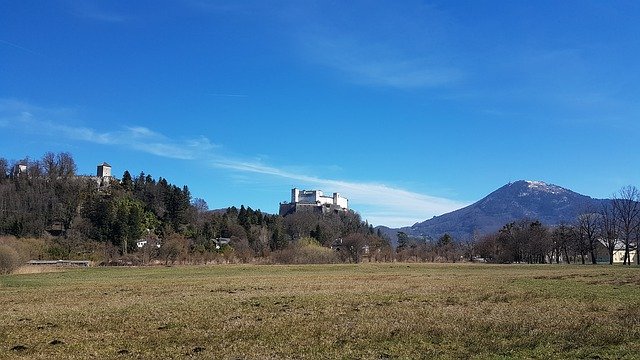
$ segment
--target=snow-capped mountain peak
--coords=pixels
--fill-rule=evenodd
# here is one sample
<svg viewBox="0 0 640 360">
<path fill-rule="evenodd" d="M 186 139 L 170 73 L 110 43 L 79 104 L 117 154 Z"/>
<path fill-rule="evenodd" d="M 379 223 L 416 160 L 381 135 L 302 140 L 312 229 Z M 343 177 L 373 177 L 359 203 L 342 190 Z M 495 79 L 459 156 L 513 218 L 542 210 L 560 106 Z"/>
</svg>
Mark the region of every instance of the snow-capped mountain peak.
<svg viewBox="0 0 640 360">
<path fill-rule="evenodd" d="M 567 190 L 561 187 L 551 184 L 546 183 L 541 181 L 537 181 L 525 180 L 526 183 L 529 190 L 537 192 L 543 192 L 550 193 L 555 195 L 565 193 Z"/>
<path fill-rule="evenodd" d="M 587 209 L 599 209 L 610 200 L 594 199 L 559 186 L 539 181 L 520 180 L 506 184 L 475 203 L 463 208 L 416 224 L 411 227 L 399 229 L 413 236 L 429 236 L 435 239 L 446 232 L 458 239 L 468 239 L 476 235 L 488 234 L 499 229 L 507 223 L 524 219 L 538 220 L 548 226 L 574 222 L 579 214 Z"/>
</svg>

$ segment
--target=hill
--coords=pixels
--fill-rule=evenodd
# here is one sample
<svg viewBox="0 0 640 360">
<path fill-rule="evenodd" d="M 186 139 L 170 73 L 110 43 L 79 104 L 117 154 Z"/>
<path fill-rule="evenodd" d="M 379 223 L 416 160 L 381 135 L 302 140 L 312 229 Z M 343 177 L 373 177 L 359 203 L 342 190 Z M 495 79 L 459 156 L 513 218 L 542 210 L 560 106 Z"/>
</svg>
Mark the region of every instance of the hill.
<svg viewBox="0 0 640 360">
<path fill-rule="evenodd" d="M 495 231 L 507 223 L 524 218 L 536 219 L 547 225 L 557 225 L 564 222 L 568 223 L 574 221 L 577 215 L 589 209 L 599 210 L 606 200 L 596 199 L 583 195 L 562 187 L 540 181 L 529 181 L 522 180 L 506 184 L 475 203 L 455 211 L 415 224 L 410 227 L 395 229 L 381 227 L 381 231 L 389 235 L 394 239 L 397 231 L 403 231 L 411 236 L 436 238 L 447 232 L 458 240 L 471 238 L 474 233 L 481 235 Z"/>
</svg>

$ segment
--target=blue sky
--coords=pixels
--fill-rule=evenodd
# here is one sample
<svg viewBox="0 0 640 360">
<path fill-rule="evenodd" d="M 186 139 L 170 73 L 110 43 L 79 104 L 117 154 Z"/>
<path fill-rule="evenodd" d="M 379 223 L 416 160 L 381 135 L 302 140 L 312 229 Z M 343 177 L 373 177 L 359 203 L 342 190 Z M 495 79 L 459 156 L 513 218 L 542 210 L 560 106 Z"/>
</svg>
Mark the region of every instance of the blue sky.
<svg viewBox="0 0 640 360">
<path fill-rule="evenodd" d="M 81 173 L 94 173 L 97 164 L 107 160 L 118 177 L 126 170 L 164 177 L 176 185 L 189 185 L 193 196 L 205 199 L 211 209 L 243 204 L 275 213 L 279 202 L 289 199 L 290 187 L 338 192 L 350 199 L 350 206 L 375 225 L 406 226 L 469 204 L 510 181 L 522 179 L 547 181 L 595 197 L 607 197 L 625 185 L 640 185 L 637 145 L 640 133 L 640 3 L 636 1 L 303 1 L 0 1 L 0 155 L 11 160 L 40 157 L 47 151 L 71 151 Z"/>
</svg>

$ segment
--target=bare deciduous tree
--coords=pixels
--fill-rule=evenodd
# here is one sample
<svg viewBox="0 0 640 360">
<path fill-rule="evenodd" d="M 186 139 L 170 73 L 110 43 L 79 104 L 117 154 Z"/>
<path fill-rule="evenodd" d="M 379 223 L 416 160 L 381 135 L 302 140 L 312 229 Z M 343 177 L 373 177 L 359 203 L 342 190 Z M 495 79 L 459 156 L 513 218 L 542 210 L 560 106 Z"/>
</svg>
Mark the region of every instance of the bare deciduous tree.
<svg viewBox="0 0 640 360">
<path fill-rule="evenodd" d="M 569 264 L 571 260 L 569 256 L 569 249 L 573 247 L 574 240 L 575 236 L 575 230 L 573 226 L 562 223 L 553 229 L 551 237 L 553 246 L 554 255 L 556 263 L 560 263 L 561 257 L 565 262 Z"/>
<path fill-rule="evenodd" d="M 627 265 L 631 265 L 630 251 L 632 250 L 633 245 L 632 241 L 637 239 L 640 225 L 640 194 L 637 188 L 633 186 L 625 186 L 618 191 L 613 197 L 613 207 L 618 226 L 618 234 L 625 247 L 625 251 L 624 255 L 623 264 Z M 640 257 L 637 256 L 639 264 L 640 264 Z"/>
<path fill-rule="evenodd" d="M 364 248 L 367 244 L 367 239 L 365 235 L 357 233 L 353 233 L 348 235 L 343 238 L 341 249 L 343 249 L 341 253 L 345 259 L 350 262 L 357 263 L 361 262 L 364 252 Z"/>
<path fill-rule="evenodd" d="M 66 152 L 56 154 L 56 163 L 59 177 L 67 178 L 76 175 L 77 167 L 75 161 L 70 153 Z"/>
<path fill-rule="evenodd" d="M 58 170 L 55 153 L 51 152 L 46 152 L 43 156 L 41 160 L 42 168 L 43 166 L 44 175 L 54 179 L 58 177 Z"/>
<path fill-rule="evenodd" d="M 586 246 L 586 250 L 589 252 L 592 264 L 597 264 L 596 249 L 596 243 L 598 240 L 599 231 L 598 227 L 599 223 L 599 214 L 591 211 L 578 215 L 578 233 L 581 239 L 581 244 L 584 244 Z"/>
<path fill-rule="evenodd" d="M 9 176 L 9 162 L 4 158 L 0 158 L 0 182 L 1 182 Z"/>
<path fill-rule="evenodd" d="M 613 264 L 613 257 L 616 246 L 618 242 L 617 221 L 615 212 L 612 204 L 607 204 L 603 206 L 600 212 L 600 233 L 603 240 L 604 244 L 607 249 L 609 257 L 609 264 Z"/>
</svg>

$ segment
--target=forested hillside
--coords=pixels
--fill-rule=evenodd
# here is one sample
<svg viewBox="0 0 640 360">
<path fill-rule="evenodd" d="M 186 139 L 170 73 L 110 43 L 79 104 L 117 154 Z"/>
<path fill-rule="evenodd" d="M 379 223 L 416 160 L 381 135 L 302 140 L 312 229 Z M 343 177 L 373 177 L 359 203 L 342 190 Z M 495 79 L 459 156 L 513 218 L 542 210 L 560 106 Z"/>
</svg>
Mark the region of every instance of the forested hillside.
<svg viewBox="0 0 640 360">
<path fill-rule="evenodd" d="M 44 239 L 38 249 L 29 249 L 28 258 L 89 258 L 103 262 L 145 263 L 157 259 L 164 262 L 250 261 L 257 259 L 286 262 L 313 262 L 358 261 L 376 248 L 375 254 L 390 254 L 389 243 L 374 233 L 373 227 L 363 222 L 356 212 L 324 214 L 298 213 L 284 217 L 269 214 L 243 206 L 229 208 L 225 211 L 209 211 L 206 201 L 192 196 L 187 186 L 176 186 L 162 177 L 156 178 L 143 172 L 133 176 L 126 170 L 121 178 L 103 179 L 95 176 L 77 175 L 74 158 L 68 153 L 48 153 L 38 160 L 27 159 L 10 162 L 0 157 L 0 235 L 15 237 L 18 244 L 24 238 Z M 331 245 L 344 251 L 328 250 Z M 146 241 L 146 246 L 140 246 L 140 241 Z M 227 244 L 220 238 L 231 240 Z"/>
</svg>

